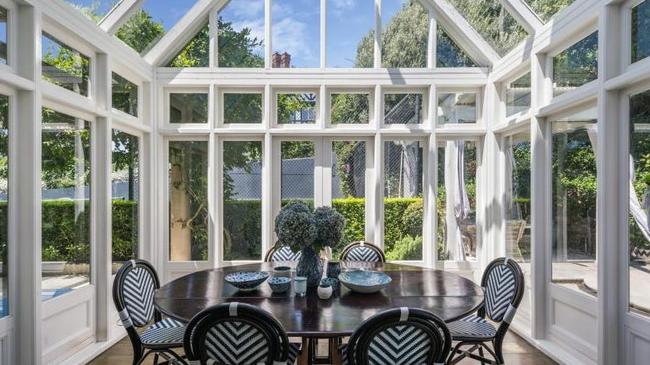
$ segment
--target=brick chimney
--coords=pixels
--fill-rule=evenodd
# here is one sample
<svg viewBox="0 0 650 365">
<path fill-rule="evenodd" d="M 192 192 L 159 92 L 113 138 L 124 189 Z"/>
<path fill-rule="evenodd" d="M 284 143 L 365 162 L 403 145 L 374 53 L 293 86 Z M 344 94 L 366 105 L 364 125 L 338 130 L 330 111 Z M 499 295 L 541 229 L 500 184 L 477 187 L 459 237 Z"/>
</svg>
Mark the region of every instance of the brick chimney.
<svg viewBox="0 0 650 365">
<path fill-rule="evenodd" d="M 272 67 L 275 68 L 290 68 L 291 66 L 291 55 L 285 52 L 284 53 L 274 52 L 272 56 Z"/>
</svg>

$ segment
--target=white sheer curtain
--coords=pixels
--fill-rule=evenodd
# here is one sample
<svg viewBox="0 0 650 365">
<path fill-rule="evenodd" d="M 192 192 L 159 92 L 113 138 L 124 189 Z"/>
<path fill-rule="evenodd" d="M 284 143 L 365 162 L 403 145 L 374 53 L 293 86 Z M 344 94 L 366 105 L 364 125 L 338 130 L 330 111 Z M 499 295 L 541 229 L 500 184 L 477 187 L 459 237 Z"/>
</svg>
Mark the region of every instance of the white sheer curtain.
<svg viewBox="0 0 650 365">
<path fill-rule="evenodd" d="M 465 188 L 464 163 L 464 141 L 460 140 L 455 140 L 446 142 L 445 155 L 445 176 L 446 204 L 446 216 L 447 230 L 446 247 L 450 260 L 464 261 L 466 257 L 463 242 L 460 222 L 468 218 L 470 207 L 467 192 Z"/>
</svg>

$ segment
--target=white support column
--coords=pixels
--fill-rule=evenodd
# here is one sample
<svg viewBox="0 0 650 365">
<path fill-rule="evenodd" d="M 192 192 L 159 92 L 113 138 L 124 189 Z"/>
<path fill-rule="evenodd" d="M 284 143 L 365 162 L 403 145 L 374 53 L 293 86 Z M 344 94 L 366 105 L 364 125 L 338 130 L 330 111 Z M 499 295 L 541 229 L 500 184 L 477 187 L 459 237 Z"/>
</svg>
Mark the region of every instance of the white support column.
<svg viewBox="0 0 650 365">
<path fill-rule="evenodd" d="M 209 13 L 208 25 L 209 31 L 209 67 L 214 68 L 218 67 L 219 60 L 218 41 L 218 8 L 213 8 Z"/>
<path fill-rule="evenodd" d="M 542 28 L 544 24 L 530 7 L 524 0 L 501 0 L 501 2 L 511 16 L 530 34 L 535 34 Z"/>
<path fill-rule="evenodd" d="M 432 131 L 428 139 L 426 156 L 424 168 L 427 173 L 424 180 L 425 182 L 424 186 L 426 201 L 423 226 L 424 230 L 424 234 L 423 245 L 429 249 L 422 252 L 428 252 L 424 258 L 425 264 L 429 267 L 438 268 L 437 244 L 438 240 L 438 227 L 437 202 L 438 193 L 437 189 L 438 177 L 437 171 L 438 163 L 436 126 L 437 114 L 437 90 L 435 84 L 432 84 L 429 89 L 428 100 L 428 125 Z M 430 67 L 435 67 L 435 56 L 433 56 L 433 65 Z M 435 35 L 435 18 L 433 29 Z M 430 13 L 430 22 L 432 15 L 431 10 Z M 430 38 L 432 34 L 430 31 Z"/>
<path fill-rule="evenodd" d="M 272 55 L 273 51 L 272 44 L 272 29 L 271 31 L 272 13 L 271 8 L 272 4 L 272 0 L 265 0 L 265 37 L 264 41 L 265 53 L 265 68 L 268 69 L 272 68 Z"/>
<path fill-rule="evenodd" d="M 17 91 L 16 104 L 18 120 L 14 124 L 16 141 L 14 150 L 20 158 L 20 163 L 16 164 L 13 173 L 18 184 L 10 189 L 9 202 L 17 202 L 15 210 L 17 226 L 15 230 L 16 236 L 13 242 L 20 242 L 13 248 L 16 252 L 16 262 L 20 275 L 16 277 L 15 306 L 13 310 L 15 318 L 15 359 L 17 364 L 41 365 L 42 361 L 42 327 L 41 282 L 41 116 L 41 95 L 37 85 L 35 91 Z M 22 46 L 17 48 L 18 58 L 21 62 L 16 63 L 17 71 L 21 76 L 33 81 L 40 81 L 41 73 L 41 13 L 31 5 L 18 5 L 17 10 L 18 16 L 16 42 Z"/>
<path fill-rule="evenodd" d="M 270 133 L 266 133 L 264 137 L 263 149 L 262 180 L 262 255 L 265 255 L 268 251 L 275 243 L 275 239 L 273 227 L 275 208 L 273 188 L 275 181 L 272 167 L 279 170 L 279 166 L 274 166 L 273 148 L 274 142 Z"/>
<path fill-rule="evenodd" d="M 626 245 L 627 237 L 622 233 L 627 231 L 622 226 L 627 225 L 629 200 L 626 196 L 623 200 L 620 192 L 626 190 L 629 183 L 629 169 L 628 152 L 621 148 L 623 138 L 628 138 L 628 125 L 620 121 L 620 96 L 618 91 L 607 91 L 602 87 L 603 83 L 619 74 L 621 67 L 621 12 L 618 4 L 611 4 L 603 7 L 599 19 L 599 80 L 601 87 L 598 96 L 598 151 L 609 151 L 605 153 L 597 153 L 597 247 L 598 291 L 598 363 L 603 365 L 610 364 L 622 364 L 624 359 L 623 334 L 623 314 L 626 310 L 625 304 L 629 293 L 623 291 L 620 284 L 621 264 L 627 257 Z M 627 270 L 624 277 L 628 277 Z"/>
<path fill-rule="evenodd" d="M 111 292 L 112 232 L 112 200 L 111 181 L 112 159 L 112 146 L 111 119 L 105 117 L 97 118 L 93 126 L 95 144 L 91 148 L 94 153 L 92 157 L 92 163 L 94 174 L 92 178 L 92 222 L 94 246 L 91 250 L 92 255 L 93 281 L 96 293 L 96 335 L 97 341 L 106 341 L 109 337 L 109 316 Z M 110 56 L 106 54 L 97 54 L 96 62 L 95 93 L 99 108 L 108 113 L 112 109 L 111 86 L 112 77 Z"/>
<path fill-rule="evenodd" d="M 374 68 L 381 68 L 382 66 L 381 36 L 382 30 L 382 24 L 381 13 L 382 5 L 381 7 L 382 0 L 374 0 L 375 4 L 375 23 L 374 46 Z"/>
<path fill-rule="evenodd" d="M 427 43 L 427 68 L 437 68 L 437 21 L 435 11 L 432 6 L 427 6 L 428 13 L 429 17 L 429 31 L 428 33 L 429 35 Z M 430 109 L 437 104 L 431 104 Z"/>
</svg>

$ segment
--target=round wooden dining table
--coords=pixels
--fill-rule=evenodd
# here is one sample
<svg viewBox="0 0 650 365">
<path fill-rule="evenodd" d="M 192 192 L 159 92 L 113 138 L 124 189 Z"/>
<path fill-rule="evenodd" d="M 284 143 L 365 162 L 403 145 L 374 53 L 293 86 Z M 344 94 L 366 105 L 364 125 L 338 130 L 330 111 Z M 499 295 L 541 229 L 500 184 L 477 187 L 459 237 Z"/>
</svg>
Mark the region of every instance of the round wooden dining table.
<svg viewBox="0 0 650 365">
<path fill-rule="evenodd" d="M 342 271 L 357 269 L 383 271 L 393 279 L 389 286 L 374 294 L 361 294 L 352 292 L 343 285 L 329 300 L 319 300 L 315 288 L 309 288 L 305 297 L 296 296 L 292 290 L 282 294 L 274 294 L 265 282 L 254 291 L 242 292 L 224 281 L 224 276 L 230 272 L 245 271 L 264 271 L 272 273 L 274 266 L 295 266 L 295 263 L 285 262 L 240 265 L 196 272 L 171 281 L 156 291 L 154 300 L 156 308 L 165 315 L 181 321 L 187 322 L 200 311 L 216 304 L 235 301 L 254 305 L 271 313 L 283 326 L 289 337 L 303 337 L 303 345 L 309 346 L 310 352 L 300 363 L 307 364 L 314 362 L 314 339 L 330 339 L 330 358 L 334 357 L 336 339 L 350 335 L 366 318 L 390 308 L 401 307 L 421 308 L 432 312 L 447 322 L 459 319 L 475 311 L 483 302 L 483 289 L 470 280 L 453 273 L 407 265 L 390 263 L 341 262 Z"/>
</svg>

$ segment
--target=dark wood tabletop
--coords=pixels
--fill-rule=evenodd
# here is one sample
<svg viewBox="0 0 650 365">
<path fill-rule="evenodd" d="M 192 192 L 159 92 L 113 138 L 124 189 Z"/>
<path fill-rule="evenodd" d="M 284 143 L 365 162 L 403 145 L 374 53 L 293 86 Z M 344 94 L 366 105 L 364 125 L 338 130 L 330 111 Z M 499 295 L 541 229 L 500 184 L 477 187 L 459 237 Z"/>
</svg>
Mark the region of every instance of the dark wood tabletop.
<svg viewBox="0 0 650 365">
<path fill-rule="evenodd" d="M 165 315 L 186 322 L 203 309 L 220 303 L 236 301 L 255 305 L 271 313 L 283 326 L 289 336 L 314 337 L 324 338 L 350 335 L 362 321 L 375 314 L 390 308 L 407 306 L 429 310 L 448 322 L 458 319 L 476 310 L 483 301 L 483 292 L 481 287 L 454 273 L 392 263 L 378 264 L 342 262 L 343 270 L 361 268 L 383 271 L 392 278 L 391 284 L 380 292 L 372 294 L 360 294 L 352 292 L 344 286 L 328 300 L 322 300 L 317 297 L 316 288 L 310 288 L 305 297 L 296 297 L 292 291 L 282 294 L 273 294 L 267 283 L 263 283 L 257 290 L 250 292 L 240 292 L 222 279 L 226 273 L 238 271 L 263 271 L 272 272 L 273 266 L 283 266 L 289 263 L 266 263 L 235 266 L 197 272 L 177 279 L 161 287 L 155 294 L 155 305 Z"/>
</svg>

